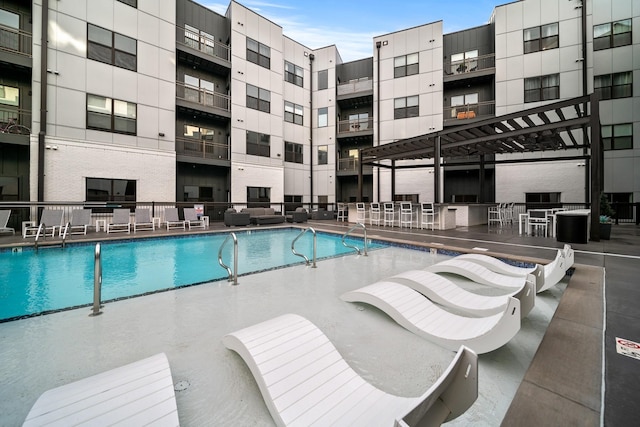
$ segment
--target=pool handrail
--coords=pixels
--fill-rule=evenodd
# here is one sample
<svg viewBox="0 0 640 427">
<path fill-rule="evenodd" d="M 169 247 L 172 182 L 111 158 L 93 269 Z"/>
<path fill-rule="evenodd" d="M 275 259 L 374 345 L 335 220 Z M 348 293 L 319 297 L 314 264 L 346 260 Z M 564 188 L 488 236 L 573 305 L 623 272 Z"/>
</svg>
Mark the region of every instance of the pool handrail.
<svg viewBox="0 0 640 427">
<path fill-rule="evenodd" d="M 293 254 L 301 257 L 305 259 L 306 265 L 310 264 L 309 258 L 303 254 L 297 253 L 295 249 L 295 244 L 298 239 L 304 235 L 307 231 L 311 231 L 313 234 L 313 261 L 312 268 L 316 268 L 317 241 L 317 237 L 315 229 L 313 227 L 309 227 L 302 230 L 298 236 L 292 241 L 291 248 Z"/>
<path fill-rule="evenodd" d="M 95 247 L 94 258 L 94 289 L 93 302 L 92 313 L 88 316 L 96 316 L 102 314 L 100 310 L 101 306 L 101 295 L 102 275 L 101 252 L 101 244 L 98 242 Z"/>
<path fill-rule="evenodd" d="M 237 278 L 238 266 L 238 243 L 237 238 L 234 232 L 231 232 L 225 239 L 221 245 L 218 252 L 218 262 L 220 266 L 227 270 L 229 276 L 227 281 L 233 281 L 233 286 L 238 284 Z M 222 259 L 222 251 L 229 238 L 232 238 L 234 242 L 234 271 L 232 272 L 229 266 L 225 265 Z"/>
<path fill-rule="evenodd" d="M 64 229 L 61 229 L 60 232 L 62 239 L 62 247 L 64 248 L 67 235 L 70 224 L 70 222 L 67 222 L 65 225 Z"/>
<path fill-rule="evenodd" d="M 345 238 L 354 230 L 359 227 L 364 230 L 364 245 L 363 249 L 364 253 L 363 256 L 368 256 L 367 251 L 367 231 L 366 226 L 362 223 L 357 223 L 349 229 L 342 237 L 342 243 L 345 247 L 353 249 L 357 251 L 358 255 L 362 254 L 360 250 L 357 246 L 348 244 L 345 242 Z"/>
<path fill-rule="evenodd" d="M 45 225 L 41 223 L 38 228 L 34 241 L 35 249 L 36 253 L 38 250 L 38 241 L 41 234 L 41 232 L 44 226 Z M 44 234 L 45 238 L 46 240 L 46 229 Z"/>
</svg>

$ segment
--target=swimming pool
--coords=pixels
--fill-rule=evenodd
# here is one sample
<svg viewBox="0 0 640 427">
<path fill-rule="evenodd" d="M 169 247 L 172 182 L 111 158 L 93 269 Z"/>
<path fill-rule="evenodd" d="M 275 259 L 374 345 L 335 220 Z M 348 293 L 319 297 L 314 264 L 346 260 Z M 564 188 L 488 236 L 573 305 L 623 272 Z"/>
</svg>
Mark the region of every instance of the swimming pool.
<svg viewBox="0 0 640 427">
<path fill-rule="evenodd" d="M 101 243 L 103 277 L 102 282 L 102 300 L 106 301 L 227 278 L 227 273 L 218 263 L 217 257 L 220 246 L 228 234 L 213 234 L 117 241 L 106 241 Z M 15 253 L 8 251 L 0 252 L 0 321 L 90 304 L 93 298 L 95 244 L 78 244 L 60 248 L 42 249 L 37 252 L 31 250 Z M 273 230 L 253 230 L 236 232 L 238 243 L 238 275 L 253 273 L 305 262 L 302 258 L 291 254 L 291 243 L 301 231 L 292 228 Z M 340 236 L 317 232 L 317 259 L 349 254 L 355 254 L 355 250 L 343 246 Z M 312 258 L 312 233 L 307 233 L 296 242 L 296 251 Z M 226 244 L 223 253 L 223 261 L 232 267 L 233 244 Z M 348 238 L 347 242 L 362 248 L 363 238 Z M 381 243 L 372 242 L 368 248 L 375 249 L 385 246 Z"/>
</svg>

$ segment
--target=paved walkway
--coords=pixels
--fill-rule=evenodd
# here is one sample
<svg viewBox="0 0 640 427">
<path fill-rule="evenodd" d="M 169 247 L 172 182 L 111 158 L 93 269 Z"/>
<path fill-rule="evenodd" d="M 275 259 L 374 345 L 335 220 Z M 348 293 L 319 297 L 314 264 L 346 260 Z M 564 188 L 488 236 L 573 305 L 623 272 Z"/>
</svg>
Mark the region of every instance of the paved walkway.
<svg viewBox="0 0 640 427">
<path fill-rule="evenodd" d="M 640 411 L 636 403 L 640 390 L 640 360 L 619 354 L 616 350 L 616 337 L 640 343 L 640 288 L 637 284 L 640 271 L 640 228 L 634 225 L 614 226 L 611 240 L 584 244 L 574 244 L 576 269 L 547 332 L 503 422 L 504 425 L 636 425 Z M 460 227 L 454 230 L 438 231 L 395 229 L 373 226 L 368 228 L 369 236 L 417 243 L 463 251 L 475 250 L 484 253 L 548 262 L 564 244 L 553 239 L 518 235 L 517 227 Z M 315 227 L 340 232 L 346 231 L 350 224 L 333 221 L 315 221 L 307 224 Z M 15 246 L 25 244 L 21 237 L 4 237 L 0 238 L 0 246 Z M 233 230 L 218 224 L 212 224 L 212 229 Z M 96 239 L 96 233 L 89 233 L 87 239 Z M 147 237 L 150 233 L 140 233 L 135 237 Z M 106 234 L 100 233 L 99 238 L 105 238 Z M 82 240 L 75 236 L 71 240 Z"/>
</svg>

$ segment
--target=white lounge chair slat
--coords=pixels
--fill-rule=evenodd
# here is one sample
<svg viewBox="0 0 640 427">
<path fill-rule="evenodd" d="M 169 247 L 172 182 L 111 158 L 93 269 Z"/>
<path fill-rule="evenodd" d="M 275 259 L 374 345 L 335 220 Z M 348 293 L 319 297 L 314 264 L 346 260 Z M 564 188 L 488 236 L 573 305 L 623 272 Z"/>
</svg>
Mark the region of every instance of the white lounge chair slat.
<svg viewBox="0 0 640 427">
<path fill-rule="evenodd" d="M 83 422 L 89 425 L 110 425 L 119 420 L 125 421 L 132 416 L 153 419 L 162 419 L 168 422 L 161 425 L 179 425 L 171 374 L 168 362 L 164 354 L 159 354 L 149 358 L 56 388 L 43 393 L 33 406 L 26 419 L 24 426 L 58 425 L 75 425 Z"/>
<path fill-rule="evenodd" d="M 481 265 L 497 273 L 518 277 L 523 277 L 534 272 L 537 267 L 520 267 L 509 264 L 506 262 L 494 257 L 482 254 L 464 254 L 454 257 L 455 259 L 473 262 Z"/>
<path fill-rule="evenodd" d="M 404 285 L 397 283 L 382 281 L 344 294 L 340 297 L 346 301 L 367 303 L 378 308 L 386 313 L 399 324 L 412 332 L 449 349 L 454 349 L 461 345 L 465 345 L 478 353 L 485 353 L 496 349 L 507 343 L 520 330 L 520 304 L 517 299 L 510 297 L 509 303 L 503 312 L 498 314 L 481 318 L 474 318 L 459 316 L 442 309 L 418 292 Z M 396 304 L 397 299 L 388 298 L 390 288 L 394 288 L 394 293 L 403 293 L 416 301 L 424 312 L 433 312 L 438 313 L 436 320 L 430 319 L 426 321 L 416 315 L 406 315 L 405 306 Z"/>
<path fill-rule="evenodd" d="M 475 282 L 498 288 L 515 290 L 516 289 L 521 289 L 527 279 L 522 277 L 515 277 L 498 274 L 478 264 L 469 261 L 457 260 L 455 258 L 434 264 L 424 270 L 436 273 L 443 273 L 456 274 L 467 278 Z"/>
<path fill-rule="evenodd" d="M 441 417 L 441 422 L 455 418 L 465 411 L 477 397 L 477 355 L 468 349 L 462 346 L 446 372 L 449 377 L 445 383 L 440 380 L 422 396 L 414 398 L 393 396 L 376 388 L 364 380 L 347 364 L 324 334 L 302 345 L 308 347 L 308 351 L 303 351 L 300 357 L 305 361 L 299 364 L 294 360 L 279 359 L 284 365 L 272 372 L 280 371 L 284 376 L 282 380 L 273 382 L 271 387 L 265 383 L 261 365 L 255 362 L 251 349 L 244 340 L 262 339 L 272 334 L 278 342 L 285 343 L 289 341 L 281 335 L 287 325 L 295 324 L 296 328 L 288 329 L 295 339 L 299 335 L 295 329 L 306 328 L 302 323 L 316 327 L 307 320 L 297 315 L 288 314 L 227 335 L 222 339 L 226 347 L 235 351 L 244 359 L 254 376 L 269 410 L 277 425 L 306 426 L 335 426 L 378 425 L 391 426 L 401 417 L 419 410 L 418 419 L 433 416 L 429 409 L 441 395 L 448 407 L 454 408 L 455 412 L 447 410 Z M 299 376 L 292 372 L 306 365 L 312 374 L 301 371 Z M 298 364 L 293 371 L 284 366 L 289 363 Z M 441 384 L 452 384 L 455 389 L 445 390 Z M 321 368 L 315 367 L 316 362 L 312 356 L 316 356 Z M 281 394 L 274 402 L 274 391 Z M 290 382 L 291 386 L 283 387 L 282 382 Z M 331 352 L 325 352 L 328 345 Z M 316 354 L 318 348 L 321 354 Z"/>
</svg>

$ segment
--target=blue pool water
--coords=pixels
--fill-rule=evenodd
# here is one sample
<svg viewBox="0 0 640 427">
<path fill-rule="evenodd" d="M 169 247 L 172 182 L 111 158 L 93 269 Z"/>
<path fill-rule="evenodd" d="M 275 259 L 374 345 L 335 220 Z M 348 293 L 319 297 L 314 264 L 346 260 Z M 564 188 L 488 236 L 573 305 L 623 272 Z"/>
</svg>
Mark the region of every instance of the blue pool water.
<svg viewBox="0 0 640 427">
<path fill-rule="evenodd" d="M 106 241 L 101 243 L 103 277 L 101 298 L 105 301 L 226 278 L 228 273 L 217 262 L 218 249 L 228 234 L 206 235 L 123 241 Z M 93 301 L 94 261 L 95 244 L 87 245 L 69 245 L 65 248 L 42 249 L 37 252 L 26 250 L 20 253 L 0 252 L 0 320 L 30 315 L 88 304 Z M 281 230 L 236 232 L 238 243 L 238 274 L 244 274 L 305 262 L 291 253 L 291 242 L 300 234 L 300 229 L 279 229 Z M 353 249 L 344 247 L 339 236 L 317 233 L 317 259 L 355 253 Z M 297 252 L 312 258 L 312 234 L 308 232 L 295 245 Z M 233 268 L 233 245 L 230 239 L 223 252 L 223 261 Z M 362 249 L 363 240 L 355 238 L 346 240 Z M 372 243 L 368 247 L 372 249 L 383 247 L 380 243 Z"/>
</svg>

